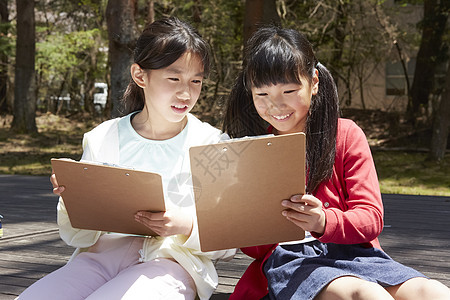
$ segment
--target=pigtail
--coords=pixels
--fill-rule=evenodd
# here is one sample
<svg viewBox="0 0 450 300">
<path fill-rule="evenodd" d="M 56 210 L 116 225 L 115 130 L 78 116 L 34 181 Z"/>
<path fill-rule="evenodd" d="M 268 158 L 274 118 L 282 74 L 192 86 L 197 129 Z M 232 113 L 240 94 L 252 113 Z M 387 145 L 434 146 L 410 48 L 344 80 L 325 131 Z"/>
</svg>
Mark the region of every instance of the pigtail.
<svg viewBox="0 0 450 300">
<path fill-rule="evenodd" d="M 312 99 L 306 127 L 307 145 L 307 151 L 306 158 L 308 174 L 307 177 L 307 193 L 313 193 L 321 182 L 331 177 L 335 160 L 337 126 L 339 115 L 339 102 L 337 88 L 333 79 L 326 67 L 319 63 L 315 66 L 319 74 L 319 84 L 318 93 Z"/>
<path fill-rule="evenodd" d="M 123 106 L 125 115 L 130 113 L 132 112 L 139 111 L 143 109 L 145 103 L 145 99 L 143 89 L 140 87 L 131 79 L 125 91 L 121 101 L 122 101 Z"/>
<path fill-rule="evenodd" d="M 335 160 L 337 127 L 339 115 L 339 102 L 336 85 L 330 73 L 324 66 L 317 62 L 311 44 L 304 35 L 297 31 L 290 29 L 283 29 L 271 26 L 261 28 L 248 40 L 243 62 L 243 70 L 232 90 L 229 100 L 224 122 L 223 130 L 233 137 L 237 137 L 266 134 L 267 125 L 258 114 L 254 106 L 249 86 L 260 86 L 283 83 L 301 83 L 302 77 L 308 79 L 311 85 L 315 70 L 318 70 L 319 84 L 318 93 L 312 97 L 305 130 L 306 136 L 306 143 L 307 193 L 314 193 L 320 184 L 331 177 Z"/>
<path fill-rule="evenodd" d="M 246 87 L 244 74 L 242 71 L 235 83 L 228 99 L 227 107 L 224 118 L 223 126 L 222 130 L 233 138 L 237 138 L 247 136 L 252 136 L 266 134 L 266 129 L 267 127 L 261 119 L 254 106 L 251 92 Z"/>
</svg>

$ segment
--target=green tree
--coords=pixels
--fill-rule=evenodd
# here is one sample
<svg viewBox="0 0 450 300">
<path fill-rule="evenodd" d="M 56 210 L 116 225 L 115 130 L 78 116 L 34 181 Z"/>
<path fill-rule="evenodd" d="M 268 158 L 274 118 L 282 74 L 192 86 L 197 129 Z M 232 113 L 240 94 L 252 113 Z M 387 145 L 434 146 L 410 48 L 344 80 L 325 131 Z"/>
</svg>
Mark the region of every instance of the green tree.
<svg viewBox="0 0 450 300">
<path fill-rule="evenodd" d="M 37 41 L 36 63 L 38 95 L 41 110 L 59 112 L 61 101 L 51 100 L 70 93 L 71 105 L 70 110 L 85 110 L 93 113 L 93 104 L 94 82 L 106 80 L 106 29 L 104 25 L 104 13 L 105 1 L 85 0 L 72 1 L 60 0 L 37 1 L 36 8 L 39 17 L 36 21 Z"/>
<path fill-rule="evenodd" d="M 93 110 L 92 96 L 88 96 L 89 86 L 93 89 L 95 80 L 101 72 L 102 68 L 97 61 L 100 54 L 98 49 L 101 44 L 100 35 L 100 30 L 96 29 L 70 32 L 63 35 L 57 32 L 47 35 L 43 41 L 37 43 L 37 51 L 36 64 L 38 69 L 40 90 L 42 99 L 58 98 L 62 96 L 63 92 L 70 94 L 72 106 L 78 106 L 79 111 L 81 108 L 81 100 L 86 98 L 85 105 L 91 113 Z M 61 107 L 56 107 L 57 101 L 53 102 L 49 101 L 47 109 L 57 113 Z M 84 94 L 81 88 L 83 85 L 87 95 Z"/>
</svg>

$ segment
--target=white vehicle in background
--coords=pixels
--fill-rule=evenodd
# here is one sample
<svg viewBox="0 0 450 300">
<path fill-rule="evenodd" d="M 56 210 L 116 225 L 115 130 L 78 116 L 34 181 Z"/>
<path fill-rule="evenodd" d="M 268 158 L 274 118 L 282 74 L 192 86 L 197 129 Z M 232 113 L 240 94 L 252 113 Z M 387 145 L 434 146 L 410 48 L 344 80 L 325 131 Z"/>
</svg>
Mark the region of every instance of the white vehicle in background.
<svg viewBox="0 0 450 300">
<path fill-rule="evenodd" d="M 99 113 L 103 111 L 106 105 L 108 96 L 108 85 L 105 83 L 95 83 L 94 86 L 93 101 L 95 112 Z M 56 103 L 57 107 L 64 108 L 68 111 L 70 111 L 74 108 L 71 104 L 71 99 L 70 94 L 66 93 L 68 94 L 60 96 L 59 97 L 55 96 L 51 96 L 50 99 L 52 103 Z M 84 104 L 84 87 L 81 88 L 80 103 L 79 103 L 82 107 Z M 40 100 L 38 100 L 38 105 L 40 105 Z"/>
<path fill-rule="evenodd" d="M 95 111 L 100 112 L 105 108 L 107 100 L 108 92 L 108 87 L 106 83 L 95 83 L 95 85 L 94 100 L 93 100 Z"/>
</svg>

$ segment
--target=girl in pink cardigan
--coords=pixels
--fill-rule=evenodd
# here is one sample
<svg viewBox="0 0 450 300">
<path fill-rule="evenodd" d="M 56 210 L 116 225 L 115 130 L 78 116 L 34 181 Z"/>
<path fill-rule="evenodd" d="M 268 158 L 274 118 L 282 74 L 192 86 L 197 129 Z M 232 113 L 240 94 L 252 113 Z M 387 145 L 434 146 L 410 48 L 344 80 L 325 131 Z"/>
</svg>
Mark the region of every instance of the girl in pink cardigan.
<svg viewBox="0 0 450 300">
<path fill-rule="evenodd" d="M 307 233 L 305 240 L 282 244 L 250 247 L 241 250 L 256 259 L 242 277 L 230 299 L 359 299 L 450 299 L 450 290 L 441 283 L 427 278 L 422 274 L 393 260 L 381 249 L 378 239 L 383 227 L 383 207 L 375 168 L 368 144 L 363 132 L 353 121 L 339 118 L 339 104 L 336 86 L 328 70 L 318 62 L 308 40 L 300 33 L 294 30 L 269 27 L 259 29 L 248 42 L 242 71 L 231 93 L 224 122 L 224 130 L 232 137 L 238 137 L 271 133 L 278 135 L 297 132 L 305 132 L 307 137 L 307 179 L 305 195 L 294 195 L 289 199 L 278 199 L 284 208 L 283 215 Z"/>
</svg>

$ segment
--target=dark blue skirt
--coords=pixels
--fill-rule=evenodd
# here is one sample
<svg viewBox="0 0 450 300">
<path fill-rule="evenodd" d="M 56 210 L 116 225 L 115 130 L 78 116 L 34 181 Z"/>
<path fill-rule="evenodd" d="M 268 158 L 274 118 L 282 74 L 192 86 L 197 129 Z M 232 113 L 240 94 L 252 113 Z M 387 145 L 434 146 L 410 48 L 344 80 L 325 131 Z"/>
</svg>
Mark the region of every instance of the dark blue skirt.
<svg viewBox="0 0 450 300">
<path fill-rule="evenodd" d="M 316 240 L 309 243 L 278 246 L 266 262 L 264 266 L 264 271 L 269 283 L 269 299 L 313 299 L 325 286 L 338 277 L 347 276 L 354 276 L 368 281 L 377 283 L 384 287 L 397 285 L 415 277 L 426 277 L 420 272 L 396 262 L 380 249 L 374 248 L 365 248 L 359 245 L 324 244 Z"/>
</svg>

